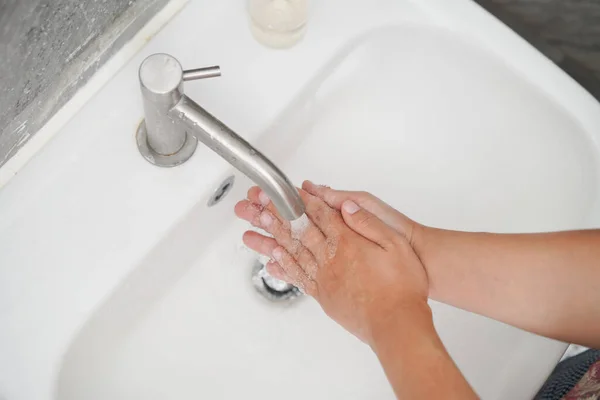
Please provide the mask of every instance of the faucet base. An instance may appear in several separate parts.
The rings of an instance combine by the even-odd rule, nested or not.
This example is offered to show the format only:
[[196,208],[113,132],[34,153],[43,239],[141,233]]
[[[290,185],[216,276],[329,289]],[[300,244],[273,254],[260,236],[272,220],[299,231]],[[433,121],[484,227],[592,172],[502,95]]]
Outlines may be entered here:
[[175,153],[170,155],[163,155],[156,152],[149,146],[147,136],[145,121],[143,120],[139,125],[136,134],[136,140],[138,148],[142,156],[150,163],[160,167],[173,167],[181,164],[188,160],[194,153],[198,143],[197,139],[188,133],[186,133],[186,139],[181,149]]

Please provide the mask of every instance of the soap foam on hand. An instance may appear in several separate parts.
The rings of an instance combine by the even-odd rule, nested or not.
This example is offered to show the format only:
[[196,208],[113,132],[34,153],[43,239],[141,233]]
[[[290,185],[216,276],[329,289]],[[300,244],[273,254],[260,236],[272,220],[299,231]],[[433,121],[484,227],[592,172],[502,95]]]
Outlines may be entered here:
[[[291,237],[296,240],[299,240],[300,236],[305,232],[311,222],[307,215],[305,213],[299,218],[290,222],[290,227]],[[331,237],[327,238],[326,242],[327,256],[329,260],[335,257],[337,251],[338,239],[335,235]]]
[[310,221],[307,215],[304,213],[302,216],[295,220],[290,221],[290,229],[292,238],[298,240],[301,235],[302,235],[309,225]]

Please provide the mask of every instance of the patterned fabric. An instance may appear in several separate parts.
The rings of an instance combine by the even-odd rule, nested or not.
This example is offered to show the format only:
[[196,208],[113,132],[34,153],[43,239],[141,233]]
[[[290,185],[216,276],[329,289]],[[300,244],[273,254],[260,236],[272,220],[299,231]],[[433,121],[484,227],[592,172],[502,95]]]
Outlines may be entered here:
[[[570,393],[588,372],[592,366],[597,367],[596,363],[600,361],[600,350],[588,350],[576,356],[567,359],[559,363],[543,386],[535,397],[535,400],[567,400],[566,396]],[[600,396],[595,399],[600,400]],[[572,400],[573,397],[567,399]],[[581,400],[576,397],[575,399]],[[583,399],[588,400],[584,397]]]
[[567,395],[563,397],[563,400],[600,400],[600,361],[595,363],[571,391]]

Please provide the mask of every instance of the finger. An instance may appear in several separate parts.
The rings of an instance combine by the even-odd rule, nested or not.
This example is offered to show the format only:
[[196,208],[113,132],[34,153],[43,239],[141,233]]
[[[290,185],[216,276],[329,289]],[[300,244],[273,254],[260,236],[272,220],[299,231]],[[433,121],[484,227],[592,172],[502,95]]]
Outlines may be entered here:
[[[315,220],[314,223],[322,232],[326,233],[323,229],[330,229],[332,223],[342,221],[338,213],[331,209],[332,206],[326,202],[324,194],[330,193],[329,198],[335,198],[334,206],[338,211],[341,208],[342,196],[338,195],[333,195],[334,190],[324,187],[319,191],[315,185],[307,181],[303,184],[313,190],[313,193],[300,189],[299,193],[303,200],[307,209],[307,213],[311,213]],[[285,224],[288,223],[280,216],[267,194],[257,186],[253,186],[248,191],[247,196],[249,201],[257,205],[262,206],[268,210],[281,221]]]
[[252,202],[256,204],[269,209],[278,219],[283,220],[283,219],[279,214],[267,195],[257,186],[253,186],[248,190],[247,195],[247,199]]
[[291,279],[291,283],[309,295],[314,295],[316,290],[316,285],[314,281],[309,278],[296,262],[296,260],[282,247],[277,247],[273,252],[272,256],[281,267],[287,276]]
[[242,239],[244,244],[249,248],[263,255],[271,257],[273,251],[278,245],[274,238],[265,236],[257,232],[253,231],[246,231],[243,235]]
[[321,199],[301,189],[300,193],[305,205],[305,211],[309,218],[324,235],[326,237],[337,237],[345,227],[345,225],[339,211],[333,209],[325,202]]
[[[257,186],[249,188],[247,195],[249,201],[265,208],[268,210],[281,221],[285,224],[289,222],[279,216],[279,214],[273,203],[271,201],[268,195]],[[312,196],[305,191],[299,188],[299,193],[302,199],[305,204],[311,200]]]
[[347,225],[358,234],[370,240],[385,249],[389,249],[396,244],[399,234],[392,228],[368,211],[362,208],[351,200],[347,200],[342,205],[342,215]]
[[[266,209],[261,212],[259,219],[261,228],[272,235],[280,246],[284,247],[286,251],[292,255],[311,276],[314,276],[319,254],[322,254],[327,242],[318,229],[309,234],[304,232],[303,238],[313,246],[315,252],[311,251],[299,240],[292,237],[289,228],[276,218]],[[307,237],[313,235],[320,235],[319,238],[309,238]]]
[[251,223],[253,226],[260,227],[260,215],[263,209],[258,205],[253,203],[248,200],[242,200],[237,203],[234,208],[234,212],[238,218],[245,220]]
[[352,200],[361,207],[373,214],[391,227],[401,233],[409,236],[411,232],[406,232],[406,226],[409,225],[407,217],[382,200],[368,192],[360,191],[346,191],[333,189],[327,186],[317,185],[309,181],[305,181],[302,186],[305,191],[324,200],[329,206],[337,210],[341,210],[343,202],[347,200]]
[[[271,257],[274,249],[280,246],[274,238],[265,236],[255,231],[246,231],[243,236],[243,241],[246,246],[255,251],[261,254]],[[295,257],[298,264],[305,272],[307,276],[313,279],[315,279],[318,268],[317,262],[313,254],[305,248],[302,247],[298,252],[298,253]]]
[[317,185],[307,179],[302,185],[302,189],[311,194],[324,200],[329,206],[341,211],[341,208],[343,201],[350,199],[354,200],[352,194],[356,192],[354,192],[335,190],[327,186],[321,185]]
[[287,222],[279,213],[272,202],[267,194],[261,189],[257,186],[253,186],[248,190],[247,195],[248,200],[269,210],[272,214],[285,224]]
[[270,260],[266,265],[265,267],[267,272],[273,277],[277,279],[282,280],[290,284],[293,284],[291,278],[287,275],[283,269],[276,261]]
[[[292,238],[299,241],[304,246],[312,253],[315,255],[322,253],[326,240],[325,236],[319,228],[311,221],[299,221],[295,224],[295,228],[292,230],[292,223],[277,217],[283,228],[289,231]],[[253,199],[260,199],[260,204],[272,214],[276,211],[273,204],[265,193],[259,189],[255,190],[251,188],[248,194]],[[306,196],[307,194],[300,189],[300,194]]]
[[281,217],[281,216],[268,195],[261,189],[257,186],[252,186],[248,191],[247,196],[248,200],[268,210],[284,224],[284,225],[290,222]]
[[351,200],[358,204],[358,205],[382,219],[388,211],[399,212],[380,199],[368,192],[362,191],[353,191],[335,190],[328,186],[317,185],[308,180],[303,182],[302,188],[309,193],[320,198],[324,201],[331,207],[340,211],[344,201]]
[[247,192],[247,199],[253,202],[259,204],[258,195],[261,189],[257,186],[253,186],[249,188]]
[[262,224],[255,225],[266,230],[274,236],[280,238],[279,233],[268,229],[277,230],[280,226],[289,233],[292,239],[299,242],[312,253],[313,257],[298,252],[286,242],[280,242],[290,253],[296,257],[301,266],[311,277],[315,276],[319,262],[325,262],[327,257],[327,239],[323,232],[312,219],[318,220],[324,229],[327,229],[330,235],[338,235],[343,225],[343,221],[339,213],[330,209],[324,202],[300,189],[299,192],[306,207],[306,213],[310,217],[308,221],[298,221],[293,230],[291,223],[279,217],[277,211],[267,195],[259,187],[255,186],[248,190],[248,201],[255,205],[249,211],[244,209],[247,205],[240,206],[248,215],[246,219],[256,224],[256,209],[261,207],[270,212],[276,220],[273,228],[267,228]]
[[270,201],[269,197],[258,186],[253,186],[248,190],[247,195],[247,199],[257,204],[260,204],[266,207],[268,204],[269,206]]

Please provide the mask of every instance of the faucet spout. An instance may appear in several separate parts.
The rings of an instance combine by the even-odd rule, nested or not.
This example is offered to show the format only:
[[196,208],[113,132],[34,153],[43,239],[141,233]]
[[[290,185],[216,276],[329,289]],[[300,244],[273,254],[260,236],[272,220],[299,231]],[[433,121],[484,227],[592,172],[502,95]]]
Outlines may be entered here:
[[305,206],[296,188],[282,171],[265,156],[223,123],[185,95],[183,89],[183,81],[220,76],[219,67],[213,67],[184,71],[178,61],[172,56],[165,54],[153,54],[141,63],[139,74],[145,116],[145,120],[138,131],[137,142],[141,152],[148,161],[161,166],[174,166],[186,161],[194,152],[198,141],[204,144],[255,182],[269,197],[283,218],[290,220],[298,219],[304,214]]
[[296,188],[282,171],[265,156],[248,142],[234,132],[223,123],[186,96],[184,94],[181,99],[169,113],[172,119],[186,124],[189,133],[255,182],[269,197],[283,218],[291,221],[301,217],[305,210],[303,202]]

